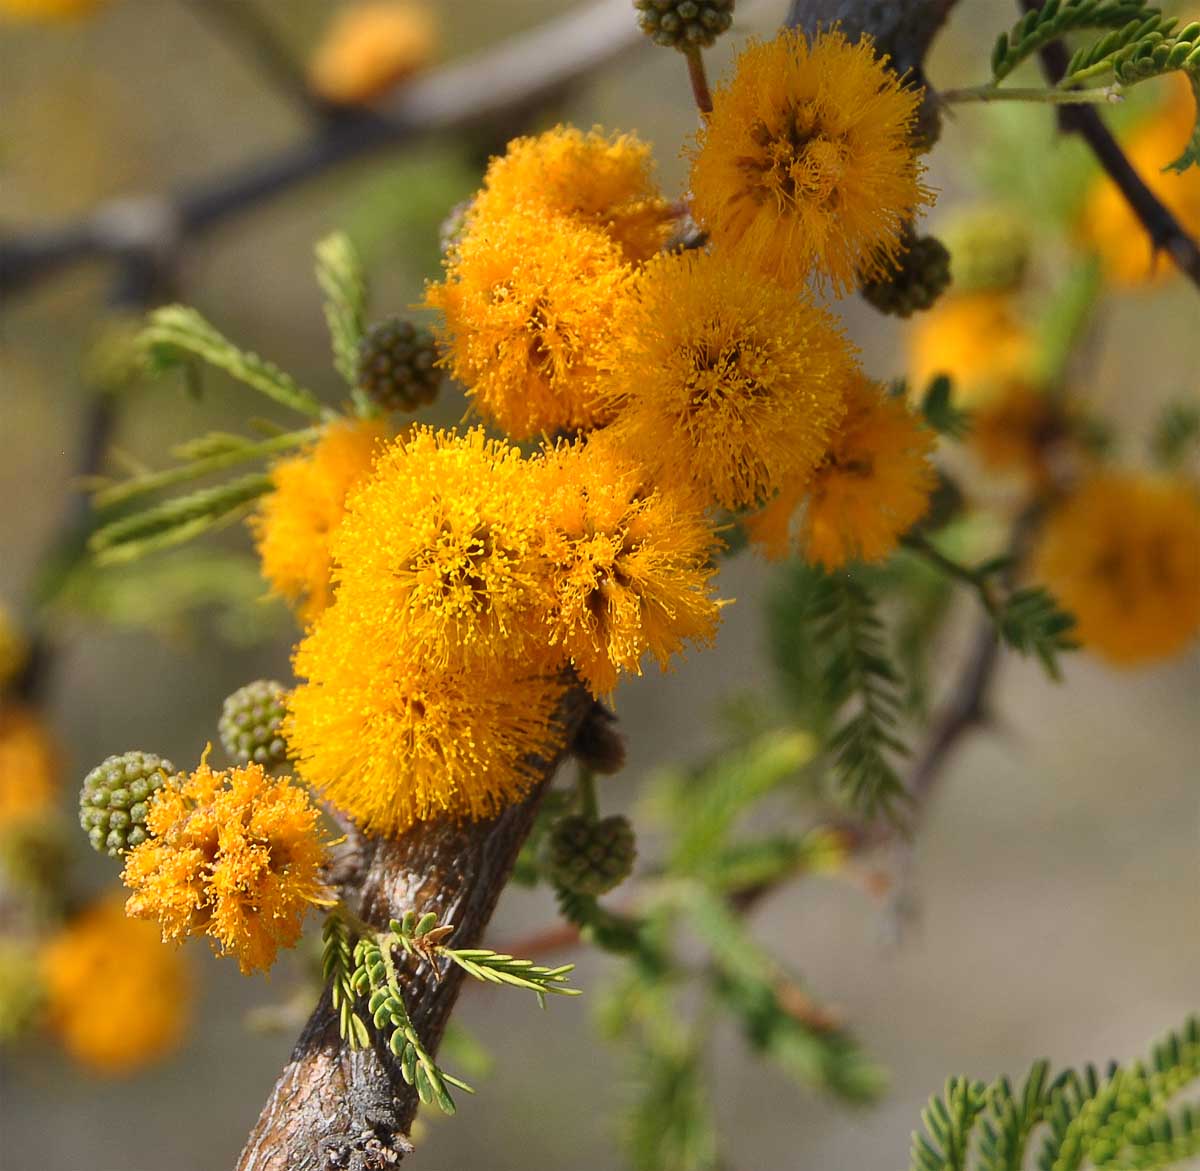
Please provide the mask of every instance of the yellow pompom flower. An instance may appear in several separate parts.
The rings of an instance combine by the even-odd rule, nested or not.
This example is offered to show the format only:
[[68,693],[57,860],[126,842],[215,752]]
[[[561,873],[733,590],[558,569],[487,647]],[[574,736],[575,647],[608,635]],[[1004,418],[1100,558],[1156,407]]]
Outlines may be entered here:
[[823,462],[807,481],[798,480],[749,523],[750,536],[771,557],[783,557],[787,552],[794,515],[803,498],[807,497],[798,525],[798,549],[808,561],[833,571],[851,560],[879,563],[895,550],[900,536],[921,518],[926,510],[937,479],[930,459],[936,436],[911,413],[902,399],[891,397],[883,387],[859,375],[848,389],[846,417]]
[[339,104],[353,104],[370,102],[428,64],[437,48],[437,28],[432,9],[422,4],[401,3],[384,1],[353,3],[337,12],[326,31],[309,67],[310,83],[314,91],[328,101]]
[[630,262],[643,262],[661,249],[672,231],[672,211],[654,180],[650,147],[633,134],[607,135],[598,127],[585,134],[577,128],[560,125],[535,137],[516,138],[508,144],[505,154],[491,159],[481,192],[475,197],[467,217],[468,232],[473,222],[504,218],[519,209],[542,209],[553,215],[565,215],[604,232],[617,243]]
[[426,304],[444,314],[439,336],[447,353],[441,362],[465,385],[476,408],[514,439],[595,427],[608,421],[611,413],[598,389],[596,358],[611,335],[614,310],[627,289],[630,271],[617,244],[600,230],[571,217],[516,210],[510,215],[477,220],[450,254],[445,282],[427,286]]
[[843,389],[854,367],[852,351],[832,316],[771,282],[748,276],[719,255],[690,252],[658,258],[645,267],[617,318],[617,338],[608,361],[613,373],[607,390],[621,414],[613,429],[614,438],[647,467],[653,481],[676,490],[692,483],[704,500],[732,509],[761,503],[792,477],[807,475],[822,456],[843,413]]
[[386,611],[355,608],[356,595],[347,590],[298,645],[294,661],[296,674],[306,680],[291,692],[285,735],[303,776],[363,829],[393,836],[431,818],[478,819],[492,816],[527,793],[537,774],[533,758],[553,755],[561,745],[562,733],[554,720],[564,684],[531,666],[513,663],[487,674],[463,668],[438,669],[422,658],[397,654],[395,637],[388,637]]
[[0,0],[0,16],[22,21],[39,22],[66,21],[84,18],[103,6],[106,0]]
[[306,452],[278,462],[270,469],[274,490],[263,498],[251,523],[264,575],[273,593],[289,602],[303,622],[311,622],[332,600],[330,540],[343,518],[348,493],[366,478],[389,433],[382,422],[354,420],[329,424],[317,442]]
[[598,697],[614,690],[620,671],[640,674],[642,658],[649,652],[663,668],[686,642],[703,643],[713,638],[721,605],[711,597],[713,535],[699,506],[644,484],[644,472],[621,455],[603,433],[584,445],[562,446],[551,453],[540,470],[549,529],[546,544],[555,605],[551,617],[551,642],[564,650],[578,674]]
[[216,772],[205,761],[188,777],[174,780],[154,794],[147,816],[148,840],[127,853],[122,879],[132,892],[125,907],[129,916],[159,921],[164,940],[180,940],[189,935],[207,934],[215,950],[236,956],[243,973],[271,967],[280,948],[289,948],[298,943],[306,910],[329,899],[320,873],[327,860],[327,844],[320,829],[320,814],[306,791],[288,777],[272,778],[258,763]]
[[111,1076],[131,1074],[163,1058],[177,1047],[189,1023],[193,988],[181,955],[162,944],[153,926],[127,918],[118,896],[94,904],[75,917],[44,946],[40,964],[46,999],[47,1023],[72,1058],[95,1072]]
[[0,707],[0,828],[9,826],[45,811],[54,799],[59,783],[59,755],[54,741],[44,723],[32,708],[14,704]]
[[752,42],[739,57],[733,79],[713,92],[713,108],[693,150],[691,182],[695,215],[719,248],[734,250],[747,268],[796,288],[811,275],[837,292],[846,292],[863,279],[884,275],[900,252],[902,227],[932,198],[921,182],[921,170],[909,138],[922,96],[887,67],[868,38],[852,43],[839,31],[823,33],[810,42],[801,32],[784,31],[768,42]]
[[440,667],[470,659],[474,670],[485,672],[498,661],[534,654],[543,638],[542,616],[546,598],[545,568],[537,544],[544,525],[526,461],[517,448],[502,441],[488,440],[478,427],[463,435],[433,431],[425,426],[392,446],[378,461],[372,478],[355,496],[333,543],[339,599],[345,598],[345,607],[380,625],[379,635],[393,652]]
[[1113,664],[1134,665],[1181,652],[1200,630],[1200,501],[1195,486],[1182,478],[1112,471],[1096,473],[1073,492],[1049,518],[1035,552],[1034,574],[1077,619],[1076,633],[1081,643]]
[[[1183,230],[1194,236],[1200,233],[1200,169],[1192,167],[1181,173],[1164,169],[1180,152],[1195,124],[1195,102],[1184,77],[1177,77],[1167,106],[1134,132],[1125,150],[1130,162],[1154,194],[1178,220]],[[1156,257],[1148,234],[1122,194],[1108,177],[1098,174],[1081,214],[1079,229],[1084,243],[1099,256],[1107,278],[1117,286],[1135,286],[1155,282],[1178,271],[1166,257]]]
[[921,395],[934,378],[942,374],[952,379],[955,404],[968,408],[1014,382],[1026,381],[1030,377],[1036,355],[1033,334],[1018,315],[1013,300],[1003,292],[983,291],[944,297],[927,312],[918,317],[908,332],[909,375],[914,394]]

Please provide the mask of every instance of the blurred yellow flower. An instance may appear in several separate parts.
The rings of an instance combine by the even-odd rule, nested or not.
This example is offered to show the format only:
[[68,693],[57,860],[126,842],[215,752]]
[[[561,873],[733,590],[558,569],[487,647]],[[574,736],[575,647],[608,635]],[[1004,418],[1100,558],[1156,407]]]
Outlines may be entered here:
[[117,896],[92,905],[69,922],[43,949],[41,961],[48,1024],[70,1055],[89,1069],[110,1076],[130,1074],[167,1056],[180,1043],[191,1015],[192,987],[182,956],[159,940],[157,931],[151,925],[128,919]]
[[953,381],[954,402],[961,407],[970,408],[980,399],[1016,381],[1028,380],[1036,357],[1032,333],[1019,317],[1013,300],[1003,292],[977,292],[946,296],[914,321],[908,332],[910,384],[915,395],[920,396],[935,376],[946,375]]
[[810,277],[842,294],[864,278],[884,275],[899,252],[903,226],[933,197],[921,183],[921,172],[910,137],[921,98],[921,91],[902,85],[899,76],[879,58],[869,37],[852,43],[838,30],[819,35],[810,43],[800,32],[784,31],[768,42],[751,42],[738,59],[734,78],[713,93],[713,109],[692,153],[691,183],[695,214],[718,248],[733,250],[748,269],[796,288]]
[[310,84],[315,92],[330,102],[341,104],[353,104],[370,102],[427,65],[438,47],[437,25],[432,9],[425,5],[383,1],[352,3],[336,12],[314,55],[309,68]]
[[[1191,134],[1195,119],[1195,102],[1183,76],[1172,78],[1172,89],[1167,104],[1147,122],[1134,131],[1124,149],[1132,165],[1150,189],[1176,217],[1186,233],[1200,235],[1200,168],[1193,167],[1181,173],[1163,169],[1176,157]],[[1108,279],[1120,287],[1147,284],[1176,272],[1174,265],[1165,257],[1155,257],[1150,237],[1119,191],[1107,176],[1098,175],[1082,212],[1079,228],[1084,243],[1099,256]]]
[[1108,470],[1095,474],[1067,497],[1048,520],[1035,553],[1034,574],[1077,619],[1076,633],[1082,644],[1113,664],[1131,665],[1168,657],[1184,649],[1200,630],[1200,499],[1195,485],[1183,478]]
[[533,666],[510,663],[486,674],[463,668],[436,669],[423,659],[403,656],[380,630],[382,614],[354,610],[341,598],[300,642],[294,660],[296,674],[305,680],[291,692],[285,734],[302,776],[366,831],[397,836],[418,822],[442,816],[458,819],[488,818],[525,795],[537,774],[532,758],[554,756],[563,736],[554,719],[564,684]]
[[584,445],[561,446],[549,455],[539,473],[545,484],[540,494],[549,523],[546,546],[554,605],[550,623],[550,640],[564,651],[579,675],[597,697],[612,693],[621,671],[641,673],[641,661],[648,652],[664,667],[686,642],[704,643],[712,639],[719,617],[719,603],[711,597],[710,582],[715,573],[711,560],[715,539],[699,505],[644,484],[644,472],[622,455],[603,432]]
[[59,21],[79,19],[90,15],[105,4],[108,0],[0,0],[0,16],[22,21]]
[[320,829],[320,814],[306,791],[287,777],[273,778],[258,763],[214,773],[205,760],[189,777],[172,781],[153,796],[147,817],[149,839],[127,853],[122,879],[132,892],[125,907],[130,916],[159,921],[164,939],[180,940],[189,935],[208,934],[215,950],[236,956],[243,973],[271,967],[280,948],[289,948],[298,943],[306,910],[329,897],[320,872],[327,859],[327,844]]
[[15,704],[0,706],[0,827],[5,827],[45,811],[55,798],[59,783],[59,753],[50,732],[41,718],[32,708]]
[[263,573],[274,594],[288,601],[304,622],[311,622],[332,600],[330,541],[343,517],[348,493],[366,478],[389,433],[382,422],[354,420],[328,424],[317,443],[302,454],[277,462],[271,469],[274,490],[263,498],[251,522]]
[[1062,405],[1055,403],[1047,393],[1025,381],[1012,381],[979,398],[971,411],[971,428],[965,440],[984,468],[999,473],[1017,473],[1036,480],[1048,474],[1046,459],[1052,445],[1067,436],[1067,424]]
[[597,387],[597,360],[612,331],[612,319],[619,300],[625,295],[631,271],[616,243],[604,232],[575,218],[527,210],[476,221],[450,254],[445,282],[426,287],[426,303],[444,314],[438,337],[447,352],[442,362],[467,389],[476,408],[514,439],[591,428],[608,421],[611,413]]
[[672,211],[653,178],[653,163],[650,148],[633,134],[607,135],[598,127],[585,134],[577,128],[560,125],[535,137],[516,138],[509,143],[504,155],[491,159],[481,190],[472,202],[467,217],[468,231],[473,222],[503,218],[520,209],[543,209],[549,213],[574,218],[609,235],[631,263],[644,261],[661,249],[672,231]]
[[797,528],[798,550],[809,561],[833,571],[851,560],[874,562],[885,560],[896,548],[900,537],[925,514],[937,478],[930,458],[936,436],[913,415],[903,401],[861,375],[848,387],[846,416],[824,460],[809,479],[798,479],[747,524],[751,537],[771,557],[786,556],[796,509],[805,501]]
[[652,481],[676,491],[692,483],[705,502],[732,509],[762,503],[791,478],[807,475],[823,455],[844,411],[843,391],[855,365],[852,352],[836,321],[825,311],[766,280],[744,272],[719,255],[691,252],[661,257],[647,265],[616,315],[616,338],[607,362],[613,373],[606,390],[621,413],[612,430],[614,439],[647,467]]

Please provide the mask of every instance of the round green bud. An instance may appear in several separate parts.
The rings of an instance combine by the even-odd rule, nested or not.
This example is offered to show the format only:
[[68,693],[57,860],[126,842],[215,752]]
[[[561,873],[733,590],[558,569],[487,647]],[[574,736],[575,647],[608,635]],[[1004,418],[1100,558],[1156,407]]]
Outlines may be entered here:
[[611,891],[631,874],[636,855],[636,849],[633,829],[627,818],[619,815],[595,821],[581,815],[569,815],[555,824],[548,839],[546,849],[546,866],[548,875],[557,886],[574,893],[595,896]]
[[132,751],[123,754],[110,756],[85,776],[80,798],[80,823],[95,850],[117,857],[148,839],[145,825],[150,799],[175,770],[171,762],[151,753]]
[[633,0],[638,13],[638,21],[640,29],[657,44],[682,50],[709,47],[732,23],[734,0]]
[[860,290],[863,298],[881,313],[907,318],[915,312],[929,309],[950,284],[950,253],[936,237],[908,235],[906,239],[906,247],[887,276],[864,282]]
[[438,354],[434,338],[429,331],[399,318],[391,318],[371,327],[360,343],[358,362],[358,384],[374,402],[387,411],[412,412],[435,401],[443,377],[436,365]]
[[284,763],[287,759],[287,748],[281,731],[286,711],[287,690],[281,683],[269,680],[258,680],[241,687],[225,699],[218,727],[221,743],[231,759],[240,764],[253,762],[268,767]]

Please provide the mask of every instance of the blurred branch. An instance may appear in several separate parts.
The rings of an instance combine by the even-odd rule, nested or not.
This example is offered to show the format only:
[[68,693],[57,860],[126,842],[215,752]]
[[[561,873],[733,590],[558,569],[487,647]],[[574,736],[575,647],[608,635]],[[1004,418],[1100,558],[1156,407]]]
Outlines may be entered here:
[[166,236],[190,241],[230,219],[346,163],[390,147],[407,145],[441,135],[492,126],[524,115],[531,106],[548,103],[569,87],[637,44],[641,37],[627,0],[597,0],[528,33],[510,39],[499,46],[411,81],[381,110],[349,110],[315,130],[310,137],[269,157],[172,194],[105,202],[79,222],[0,240],[0,296],[11,296],[32,289],[38,282],[87,260],[119,256],[134,242],[143,248]]
[[[1063,133],[1077,133],[1087,144],[1145,229],[1155,250],[1165,252],[1185,276],[1200,288],[1200,247],[1184,230],[1170,210],[1159,200],[1134,169],[1115,138],[1095,109],[1085,106],[1064,106],[1058,110],[1058,124]],[[1043,71],[1051,84],[1057,84],[1066,73],[1068,62],[1067,50],[1061,41],[1054,41],[1039,50]],[[1025,12],[1041,9],[1043,0],[1019,0]]]
[[278,92],[304,117],[320,122],[335,119],[342,113],[339,107],[328,104],[312,91],[303,70],[281,41],[253,0],[181,0],[202,20],[217,30],[228,42],[241,51]]

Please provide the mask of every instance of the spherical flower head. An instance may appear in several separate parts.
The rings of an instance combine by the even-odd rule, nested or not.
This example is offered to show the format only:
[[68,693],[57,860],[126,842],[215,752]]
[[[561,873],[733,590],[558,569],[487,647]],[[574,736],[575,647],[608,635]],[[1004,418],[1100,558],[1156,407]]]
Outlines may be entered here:
[[628,261],[636,263],[650,258],[664,246],[673,226],[671,209],[654,180],[650,147],[632,134],[606,135],[598,126],[586,134],[577,128],[560,125],[535,137],[519,137],[509,143],[504,154],[490,160],[483,186],[468,211],[466,226],[505,217],[522,208],[568,217],[604,233],[616,243]]
[[832,316],[805,300],[734,266],[719,255],[689,252],[655,259],[639,275],[632,296],[622,305],[609,361],[613,374],[607,391],[621,412],[613,433],[634,457],[645,463],[654,482],[674,488],[692,484],[704,500],[732,509],[761,503],[792,477],[806,475],[822,456],[843,413],[843,389],[853,370],[852,351]]
[[915,322],[908,336],[910,382],[915,395],[922,395],[935,376],[944,375],[952,379],[955,404],[970,408],[1016,382],[1028,381],[1033,373],[1035,346],[1032,331],[1019,316],[1013,299],[1003,292],[978,292],[945,297]]
[[164,940],[207,933],[215,950],[236,956],[243,973],[271,967],[279,949],[293,947],[300,937],[304,915],[311,905],[325,903],[329,895],[320,875],[328,857],[318,811],[305,790],[288,778],[273,778],[258,764],[216,772],[204,762],[188,777],[177,779],[153,796],[146,822],[150,839],[128,853],[122,878],[132,892],[126,905],[128,915],[159,921]]
[[[1125,150],[1130,162],[1152,192],[1176,218],[1184,232],[1194,236],[1200,233],[1200,169],[1192,167],[1182,172],[1164,169],[1191,135],[1195,119],[1195,102],[1183,75],[1173,78],[1174,87],[1166,105],[1133,133]],[[1146,231],[1115,184],[1108,177],[1098,174],[1082,210],[1079,226],[1081,241],[1099,257],[1107,280],[1119,287],[1140,287],[1161,282],[1177,271],[1174,265],[1158,255]]]
[[485,438],[481,428],[462,435],[419,428],[380,457],[371,480],[355,496],[334,542],[339,599],[365,623],[373,623],[394,653],[413,660],[426,659],[436,666],[468,661],[483,674],[499,660],[534,653],[543,639],[542,616],[546,599],[545,572],[537,541],[545,525],[533,487],[529,463],[513,445]]
[[714,90],[712,110],[692,152],[691,187],[695,214],[718,248],[733,250],[749,269],[795,288],[810,277],[840,294],[854,287],[859,279],[878,276],[899,251],[902,229],[930,199],[910,138],[921,99],[921,91],[904,86],[868,38],[852,44],[839,30],[820,34],[810,42],[801,32],[786,30],[767,42],[752,42],[739,57],[732,80]]
[[34,22],[49,22],[77,20],[89,16],[103,5],[106,0],[0,0],[0,18],[9,18],[14,20]]
[[1034,556],[1034,574],[1077,619],[1076,634],[1083,645],[1111,663],[1130,666],[1168,657],[1182,651],[1200,630],[1200,502],[1195,485],[1182,478],[1106,470],[1090,477],[1049,517]]
[[1015,474],[1028,481],[1043,482],[1050,473],[1047,458],[1053,445],[1067,437],[1070,425],[1063,413],[1064,405],[1056,403],[1049,394],[1026,381],[1012,381],[994,388],[991,393],[980,395],[971,410],[971,427],[965,441],[983,467],[994,472]]
[[612,334],[613,311],[626,292],[630,273],[619,248],[604,232],[572,218],[543,212],[515,211],[511,215],[481,219],[472,226],[448,258],[446,280],[426,288],[426,303],[444,315],[438,336],[445,353],[442,362],[466,387],[476,409],[515,439],[591,428],[609,421],[611,412],[598,388],[597,359]]
[[191,1013],[192,987],[182,957],[173,949],[164,946],[153,926],[126,917],[118,896],[94,904],[72,919],[44,948],[40,965],[50,1028],[73,1058],[97,1073],[110,1076],[129,1075],[163,1058],[177,1047],[187,1027]]
[[0,707],[0,829],[45,812],[54,799],[59,783],[59,754],[48,728],[32,708],[14,704]]
[[460,668],[436,669],[424,658],[396,654],[393,640],[381,637],[377,616],[349,606],[344,594],[298,645],[294,663],[297,674],[307,680],[291,692],[286,732],[291,753],[304,777],[363,829],[395,837],[422,821],[443,817],[459,820],[488,818],[527,794],[537,775],[536,758],[547,759],[559,752],[563,735],[555,716],[565,687],[559,680],[513,663],[502,676]]
[[263,498],[251,523],[263,572],[273,594],[285,598],[305,623],[312,621],[332,600],[330,540],[344,516],[347,494],[367,477],[388,433],[385,424],[377,421],[348,420],[327,425],[316,443],[304,453],[275,463],[271,470],[274,490]]
[[549,455],[540,473],[547,517],[546,552],[554,598],[549,634],[552,645],[560,646],[594,695],[607,695],[615,688],[619,672],[641,673],[641,660],[649,653],[663,666],[688,642],[707,643],[714,635],[721,605],[711,596],[715,539],[697,502],[673,497],[646,483],[644,473],[601,434],[584,445],[561,446]]
[[749,523],[751,537],[772,558],[786,555],[797,506],[807,496],[797,527],[797,547],[808,561],[833,571],[852,560],[880,562],[895,550],[900,536],[925,514],[937,479],[930,457],[937,438],[909,410],[903,400],[892,396],[883,387],[859,375],[848,388],[846,417],[823,462],[808,480],[793,484]]
[[423,4],[400,3],[383,0],[351,4],[335,14],[312,60],[309,70],[310,85],[318,95],[335,104],[354,104],[370,102],[428,64],[437,49],[437,26],[432,9]]

